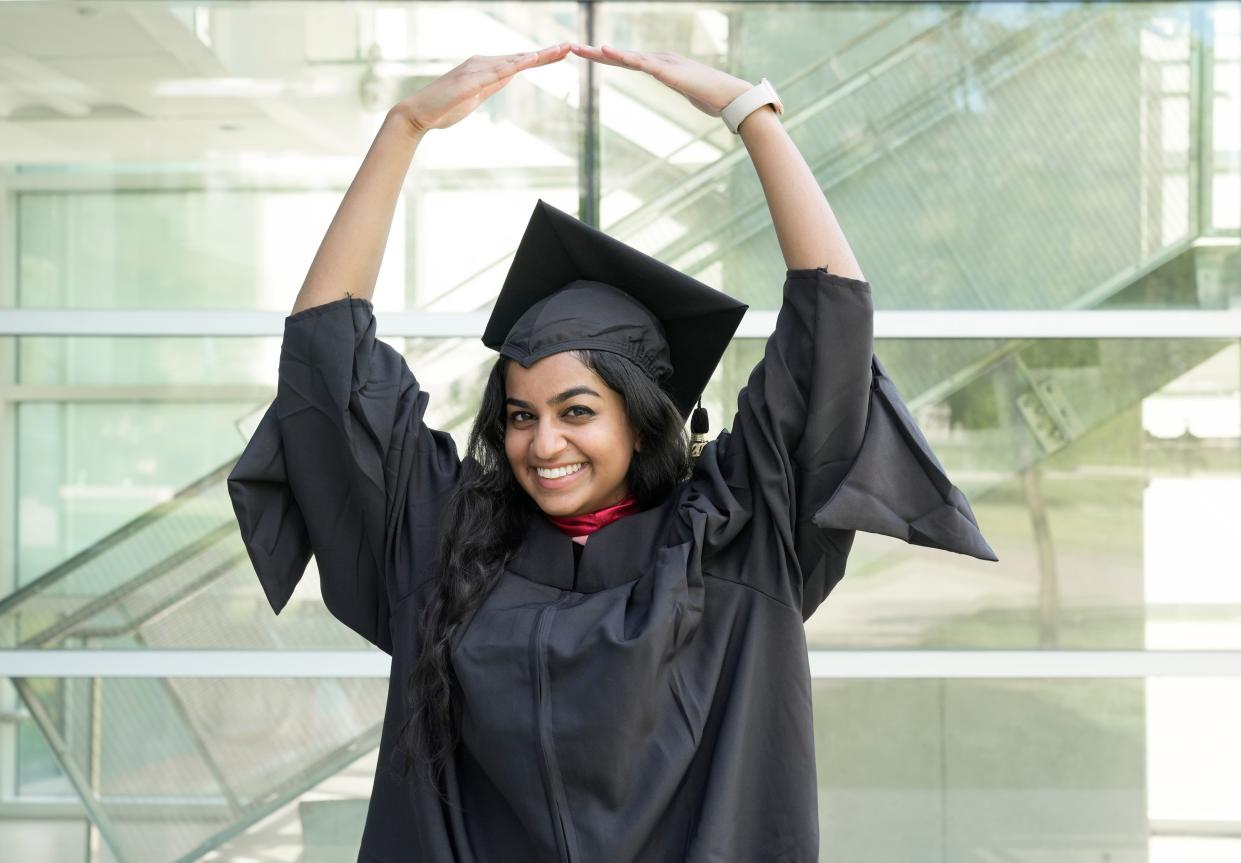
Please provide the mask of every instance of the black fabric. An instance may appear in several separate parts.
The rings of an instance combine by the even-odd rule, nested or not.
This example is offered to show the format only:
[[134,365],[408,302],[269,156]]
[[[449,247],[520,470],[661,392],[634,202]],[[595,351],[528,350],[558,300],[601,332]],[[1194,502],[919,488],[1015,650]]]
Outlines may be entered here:
[[574,583],[572,589],[577,590],[578,588],[576,576],[582,553],[583,545],[575,542],[573,543],[574,561]]
[[604,283],[576,280],[555,293],[535,303],[513,326],[498,352],[517,361],[527,368],[539,359],[562,351],[586,348],[609,351],[628,358],[636,364],[656,383],[664,383],[672,374],[669,349],[661,323],[647,308],[620,289]]
[[465,810],[443,806],[431,789],[386,769],[405,714],[404,685],[417,657],[418,583],[429,575],[438,513],[462,468],[450,438],[422,423],[427,399],[398,353],[375,338],[371,303],[348,297],[287,318],[277,397],[227,480],[243,540],[274,610],[282,609],[313,551],[330,611],[392,656],[389,698],[359,861],[454,863],[577,861],[649,862],[816,861],[819,848],[811,684],[803,622],[839,583],[857,528],[885,533],[920,544],[996,561],[959,490],[952,486],[872,352],[872,307],[869,284],[815,270],[788,270],[775,331],[738,399],[733,425],[705,446],[691,479],[659,506],[612,521],[579,547],[544,518],[534,518],[493,591],[455,638],[452,657],[463,695],[463,742],[446,776],[448,795]]
[[401,354],[375,336],[373,308],[367,300],[346,298],[287,316],[279,363],[277,393],[226,482],[245,545],[274,612],[284,608],[312,553],[316,559],[324,602],[334,615],[385,652],[391,653],[390,611],[427,572],[433,558],[440,505],[455,484],[460,464],[452,436],[422,423],[427,400]]

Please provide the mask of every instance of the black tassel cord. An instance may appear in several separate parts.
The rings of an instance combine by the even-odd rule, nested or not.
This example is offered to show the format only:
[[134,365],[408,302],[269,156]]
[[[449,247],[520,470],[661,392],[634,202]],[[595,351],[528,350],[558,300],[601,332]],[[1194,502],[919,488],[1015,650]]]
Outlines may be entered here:
[[691,420],[691,453],[693,457],[697,458],[706,444],[709,427],[708,415],[706,409],[702,407],[700,397],[697,406],[693,412]]

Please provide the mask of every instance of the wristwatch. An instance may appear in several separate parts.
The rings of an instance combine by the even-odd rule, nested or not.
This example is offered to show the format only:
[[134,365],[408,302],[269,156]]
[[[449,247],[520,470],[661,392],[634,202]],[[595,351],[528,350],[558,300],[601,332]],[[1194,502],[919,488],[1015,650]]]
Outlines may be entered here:
[[759,83],[735,99],[721,111],[721,116],[727,128],[734,134],[739,134],[738,128],[742,120],[754,111],[766,104],[772,104],[777,114],[782,114],[784,109],[781,100],[770,82],[764,76]]

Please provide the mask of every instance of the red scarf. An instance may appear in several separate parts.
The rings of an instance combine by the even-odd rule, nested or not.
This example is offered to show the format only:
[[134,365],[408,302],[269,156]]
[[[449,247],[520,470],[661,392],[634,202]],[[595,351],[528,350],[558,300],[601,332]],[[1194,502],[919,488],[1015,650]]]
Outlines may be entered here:
[[640,511],[636,499],[631,495],[626,497],[616,504],[588,513],[565,517],[545,515],[551,523],[572,538],[586,536],[598,529],[629,514]]

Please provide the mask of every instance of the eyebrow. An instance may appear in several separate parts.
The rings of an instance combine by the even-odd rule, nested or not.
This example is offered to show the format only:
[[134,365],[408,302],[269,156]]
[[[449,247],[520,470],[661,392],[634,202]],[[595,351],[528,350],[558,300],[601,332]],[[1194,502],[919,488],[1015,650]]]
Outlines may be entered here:
[[[602,398],[599,394],[589,387],[584,385],[580,385],[564,391],[548,400],[547,405],[554,406],[563,402],[577,395],[591,395]],[[506,399],[505,404],[528,409],[534,407],[528,402],[510,397]]]

